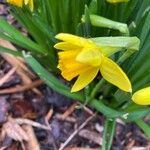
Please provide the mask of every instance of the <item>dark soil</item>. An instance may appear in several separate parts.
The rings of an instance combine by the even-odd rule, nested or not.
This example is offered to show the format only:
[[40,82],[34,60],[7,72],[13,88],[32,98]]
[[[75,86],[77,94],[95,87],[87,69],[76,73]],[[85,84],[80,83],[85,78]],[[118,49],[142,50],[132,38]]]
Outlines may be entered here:
[[[82,108],[76,109],[68,117],[63,120],[60,116],[73,104],[76,102],[65,97],[57,93],[45,85],[43,85],[37,88],[42,92],[42,95],[37,95],[31,90],[19,93],[0,95],[0,123],[2,127],[7,120],[8,116],[11,116],[13,118],[26,118],[46,125],[45,118],[49,110],[53,109],[53,114],[48,123],[51,127],[51,131],[44,130],[39,128],[34,128],[35,133],[39,143],[40,143],[40,150],[58,150],[61,144],[65,142],[68,138],[87,118],[92,115],[87,110]],[[147,139],[143,133],[136,125],[131,123],[125,124],[118,119],[115,136],[113,142],[112,150],[139,150],[150,149],[150,143]],[[91,148],[99,148],[101,144],[97,144],[102,140],[102,135],[104,120],[105,119],[102,114],[98,114],[73,138],[68,144],[68,146],[76,147]],[[8,6],[4,5],[2,0],[0,0],[0,15],[6,18],[9,22],[17,27],[21,31],[26,32],[14,19],[8,12]],[[5,147],[9,150],[22,149],[21,145],[18,141],[14,141],[13,139],[7,136],[3,139],[4,140],[0,139],[0,147]],[[15,73],[8,82],[4,84],[0,88],[1,89],[12,87],[16,86],[21,84],[21,80],[19,76]],[[3,58],[0,58],[0,77],[4,75],[11,69],[11,65],[6,62]],[[150,122],[150,118],[146,118],[148,122]],[[94,109],[90,111],[94,113]]]

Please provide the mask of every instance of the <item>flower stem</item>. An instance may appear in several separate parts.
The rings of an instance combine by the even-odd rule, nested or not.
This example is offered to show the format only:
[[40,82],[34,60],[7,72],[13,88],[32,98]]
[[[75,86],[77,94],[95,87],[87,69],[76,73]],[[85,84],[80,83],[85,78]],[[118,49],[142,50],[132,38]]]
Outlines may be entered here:
[[94,87],[91,93],[90,97],[93,98],[95,97],[97,93],[105,83],[105,81],[106,80],[102,79],[96,84],[95,89]]

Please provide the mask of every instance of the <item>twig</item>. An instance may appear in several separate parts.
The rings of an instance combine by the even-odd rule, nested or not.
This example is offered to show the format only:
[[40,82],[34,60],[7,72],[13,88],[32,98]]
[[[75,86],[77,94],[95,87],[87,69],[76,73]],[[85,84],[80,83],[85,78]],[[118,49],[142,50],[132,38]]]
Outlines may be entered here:
[[60,116],[62,120],[66,120],[64,119],[67,118],[71,113],[72,115],[73,110],[74,111],[77,104],[78,103],[73,103],[64,113]]
[[41,80],[35,80],[37,81],[33,81],[32,83],[26,85],[20,86],[21,85],[12,88],[8,88],[6,89],[0,90],[0,94],[9,94],[13,93],[22,92],[33,88],[38,86],[42,84],[44,82]]
[[14,74],[17,68],[15,67],[13,68],[0,79],[0,86],[1,86],[6,82],[7,82],[10,77],[10,76]]
[[[4,53],[0,53],[1,56],[10,64],[14,67],[17,67],[17,71],[16,69],[17,74],[21,77],[23,84],[28,84],[32,83],[32,79],[36,77],[35,76],[27,67],[24,60],[21,58],[16,57],[10,54]],[[16,48],[9,42],[5,40],[0,40],[0,45],[5,46],[3,47],[9,48],[15,51],[16,51]],[[32,89],[36,94],[41,95],[43,94],[38,90],[39,89],[34,88]]]
[[15,121],[19,124],[27,124],[35,127],[40,128],[47,130],[51,130],[50,127],[46,126],[34,121],[28,119],[16,118]]
[[78,127],[69,137],[66,141],[66,142],[61,145],[59,149],[59,150],[63,150],[69,143],[78,132],[87,125],[88,122],[92,120],[95,116],[97,114],[94,114],[88,118],[87,119],[83,124],[80,124],[82,125]]
[[45,121],[46,125],[50,127],[49,121],[53,114],[53,109],[51,108],[45,117]]
[[[76,119],[73,117],[69,117],[69,116],[65,118],[65,120],[66,121],[74,123],[76,122]],[[56,118],[59,120],[60,120],[64,121],[64,120],[62,120],[61,114],[56,114],[55,117]]]

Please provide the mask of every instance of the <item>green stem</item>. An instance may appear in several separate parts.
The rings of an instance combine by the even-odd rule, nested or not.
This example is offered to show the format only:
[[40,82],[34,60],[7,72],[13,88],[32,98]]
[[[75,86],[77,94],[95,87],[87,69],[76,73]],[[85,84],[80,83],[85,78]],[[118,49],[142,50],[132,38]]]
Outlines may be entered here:
[[103,138],[101,139],[103,139],[102,144],[102,150],[110,150],[111,148],[113,138],[115,131],[116,123],[115,119],[111,119],[110,121],[110,118],[106,118],[104,126]]
[[97,93],[102,87],[105,83],[105,81],[106,80],[102,79],[96,84],[95,89],[94,87],[91,93],[91,96],[89,97],[94,98],[95,97]]

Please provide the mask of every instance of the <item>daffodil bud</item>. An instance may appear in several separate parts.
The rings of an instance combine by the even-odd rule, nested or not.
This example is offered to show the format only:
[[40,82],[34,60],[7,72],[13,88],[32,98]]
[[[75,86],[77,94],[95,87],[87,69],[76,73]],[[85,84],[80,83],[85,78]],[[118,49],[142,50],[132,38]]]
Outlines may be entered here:
[[150,105],[150,87],[148,87],[143,89],[142,89],[138,91],[133,94],[132,99],[136,104],[143,105]]
[[[127,26],[128,25],[120,22],[118,22],[114,21],[101,16],[95,15],[96,14],[91,14],[90,17],[90,21],[92,25],[97,27],[108,28],[118,30],[122,33],[126,35],[129,35],[129,31]],[[81,20],[84,24],[85,20],[85,15],[83,15]]]

